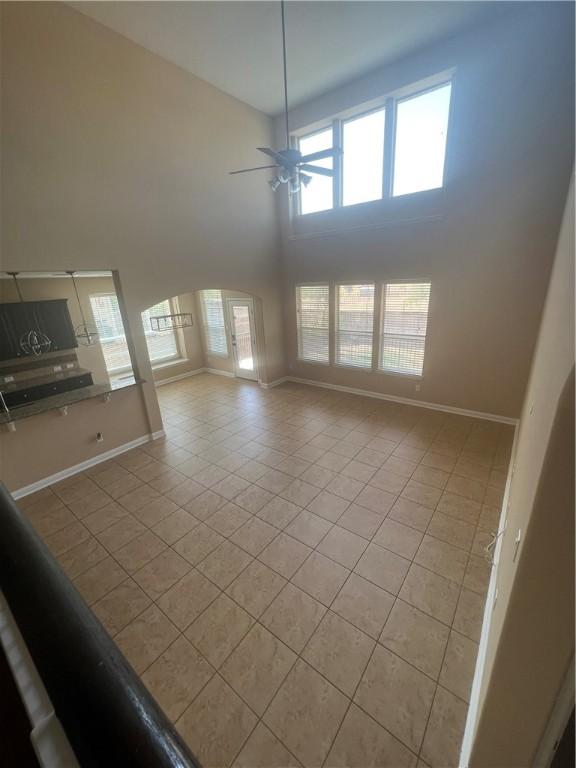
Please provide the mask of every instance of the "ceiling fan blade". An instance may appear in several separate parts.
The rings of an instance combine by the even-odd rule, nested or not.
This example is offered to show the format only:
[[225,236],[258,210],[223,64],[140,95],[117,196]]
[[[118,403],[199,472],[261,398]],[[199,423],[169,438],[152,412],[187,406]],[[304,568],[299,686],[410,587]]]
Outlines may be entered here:
[[304,162],[308,162],[322,159],[329,158],[342,153],[341,149],[337,147],[319,151],[305,156],[300,159]]
[[273,150],[269,148],[261,147],[256,148],[276,161],[279,165],[284,166],[286,160],[282,154]]
[[322,176],[331,177],[333,176],[333,170],[307,164],[301,164],[303,165],[298,165],[298,169],[311,173],[317,174]]
[[266,165],[268,166],[264,166],[256,167],[240,170],[229,172],[229,175],[241,174],[244,173],[259,170],[275,168],[280,167],[277,165]]

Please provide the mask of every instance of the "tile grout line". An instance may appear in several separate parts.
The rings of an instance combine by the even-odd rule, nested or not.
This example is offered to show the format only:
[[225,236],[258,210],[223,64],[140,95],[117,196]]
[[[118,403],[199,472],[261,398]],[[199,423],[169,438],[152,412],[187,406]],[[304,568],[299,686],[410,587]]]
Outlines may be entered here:
[[[319,516],[319,517],[327,522],[331,523],[330,527],[323,536],[317,544],[312,549],[312,550],[300,566],[300,568],[304,565],[314,552],[318,551],[318,548],[324,540],[334,528],[338,523],[338,522],[342,516],[350,506],[350,505],[354,503],[354,499],[352,500],[346,499],[347,503],[348,501],[348,506],[335,521],[327,520],[321,516]],[[252,559],[250,561],[245,567],[245,568],[236,575],[232,581],[231,584],[248,568],[250,564],[252,564],[256,559],[259,563],[263,563],[262,562],[259,558],[262,553],[267,546],[268,546],[274,542],[281,534],[281,533],[285,533],[286,528],[292,523],[288,523],[283,529],[277,529],[278,531],[274,537],[267,544],[258,554],[259,555],[253,555],[252,552],[248,552]],[[224,537],[225,540],[230,541],[232,536],[245,525],[255,518],[260,519],[262,518],[258,518],[258,512],[254,513],[248,510],[245,510],[250,514],[250,518],[247,520],[233,532],[227,536]],[[362,448],[358,448],[353,455],[344,457],[348,459],[346,463],[342,465],[342,467],[336,473],[337,477],[341,473],[344,468],[353,461],[358,461],[355,457],[364,449]],[[351,573],[355,573],[354,568],[356,567],[357,563],[360,558],[357,559],[355,564],[352,569],[348,568],[348,566],[343,566],[343,564],[332,558],[328,555],[324,555],[324,553],[318,553],[336,563],[342,567],[345,567],[348,572],[349,572],[344,583],[345,584],[348,579],[349,578]],[[312,437],[299,448],[295,448],[292,445],[292,449],[290,453],[286,454],[284,459],[280,460],[280,464],[284,461],[291,456],[292,456],[300,450],[306,445],[307,445],[312,441],[314,440],[314,437]],[[368,547],[370,543],[374,543],[378,546],[387,551],[392,551],[393,553],[394,554],[398,554],[392,550],[388,550],[375,542],[373,542],[373,539],[379,529],[379,527],[377,530],[370,539],[368,539],[363,536],[359,537],[362,538],[364,542],[365,540],[367,543],[364,549],[364,552],[367,547]],[[430,452],[431,448],[431,446],[433,446],[435,440],[436,440],[442,429],[441,427],[437,427],[434,433],[435,437],[433,438],[431,443],[429,442],[425,452],[425,455]],[[377,471],[382,468],[381,464],[380,467],[375,467],[371,465],[365,465],[369,467],[372,471],[373,469],[372,475],[367,482],[359,481],[361,482],[363,487],[370,485],[370,481],[374,475]],[[377,647],[379,643],[379,639],[375,641],[374,642],[374,647],[369,659],[361,675],[358,683],[355,690],[356,691],[361,681],[366,668],[369,662],[372,657],[374,651]],[[76,513],[72,512],[72,513],[88,532],[89,533],[89,537],[95,539],[93,540],[99,541],[96,537],[96,535],[92,533],[88,528],[87,530],[82,522],[82,519],[77,517]],[[356,423],[356,426],[350,427],[352,428],[348,430],[348,435],[351,431],[355,431],[359,425],[360,426],[367,418],[367,416],[363,416],[365,417],[358,422],[358,419],[355,419]],[[404,440],[406,436],[410,434],[410,430],[407,431],[409,432],[404,432],[404,436],[400,441],[396,441],[396,447],[392,453],[387,456],[389,456],[393,454],[395,452],[399,445],[401,445]],[[163,552],[167,550],[171,550],[175,552],[174,548],[173,550],[173,545],[178,541],[181,539],[177,539],[176,541],[171,544],[167,544],[167,542],[163,541],[163,543],[165,546]],[[295,475],[289,475],[289,484],[300,478],[301,477],[299,476],[303,474],[308,470],[303,470],[300,474],[300,475],[294,476]],[[196,570],[196,565],[200,564],[203,560],[207,558],[212,553],[208,553],[203,559],[194,565],[188,561],[186,562],[191,566],[191,570]],[[228,476],[234,476],[241,477],[240,475],[236,475],[236,471],[234,470],[231,471],[223,467],[221,468],[225,471]],[[366,432],[368,433],[362,433],[365,434],[369,438],[367,442],[371,442],[373,438],[374,440],[377,433],[371,432]],[[174,466],[166,464],[167,470],[166,468],[165,472],[169,471],[171,469],[174,471],[178,471],[177,466],[178,468],[178,464],[174,465]],[[151,485],[152,480],[149,482],[145,480],[142,480],[142,477],[138,475],[135,475],[135,473],[131,473],[136,477],[137,477],[140,482],[144,483],[148,483],[153,488],[155,487]],[[134,574],[130,573],[126,576],[126,578],[120,583],[125,583],[128,579],[129,578],[136,583],[134,579]],[[328,606],[327,610],[331,610],[331,607],[344,585],[342,585],[342,586],[338,592],[338,593],[332,600],[329,607]],[[109,551],[104,545],[103,548],[108,554],[110,556],[116,561],[114,562],[118,562],[114,556],[114,554]],[[304,651],[310,641],[310,637],[307,642],[297,657],[301,657],[301,655]],[[156,489],[153,490],[155,490],[159,493],[161,497],[166,497],[165,494],[169,492],[170,488],[165,492],[161,492]],[[306,507],[302,508],[300,508],[300,512],[298,512],[298,515],[301,514],[302,509],[304,509],[310,513],[311,514],[316,514],[310,510],[307,509],[308,504]],[[310,463],[310,467],[317,465],[318,461],[320,461],[322,457],[320,457],[314,462]],[[270,471],[274,469],[276,469],[276,467],[270,465],[270,464],[264,465],[268,467],[268,471]],[[146,524],[145,525],[145,526],[148,531],[152,531],[154,534],[153,527]],[[270,450],[275,451],[279,450],[277,449],[267,447],[263,452],[270,451]],[[401,491],[400,494],[396,495],[393,503],[397,503],[396,502],[401,496]],[[219,594],[226,594],[225,590],[221,590],[221,588],[217,585],[215,586],[217,586],[219,590]],[[390,510],[388,510],[382,519],[382,521],[383,521],[388,518],[388,515]],[[196,517],[197,525],[191,530],[194,530],[200,522],[206,524],[205,521],[200,521]],[[117,500],[122,497],[115,497],[117,498],[112,497],[112,501],[113,501],[117,503],[121,503]],[[213,444],[217,445],[222,441],[226,440],[226,436],[223,436],[220,441],[219,441]],[[258,456],[262,456],[262,452],[256,454],[258,455],[253,459],[248,459],[248,461],[253,460],[257,460]],[[225,459],[223,458],[221,459],[216,461],[213,465],[215,466],[219,466],[218,461],[222,461],[222,463]],[[329,422],[334,420],[335,416],[334,415],[334,411],[330,416]],[[283,419],[284,417],[285,419],[285,414],[284,412],[283,416],[279,416],[279,422],[282,423]],[[394,606],[399,598],[398,596],[399,592],[398,593],[395,597],[393,605]],[[475,535],[479,528],[479,524],[478,521],[475,527]],[[163,553],[160,553],[156,556],[147,562],[151,562],[162,554]],[[322,429],[320,432],[316,433],[316,437],[320,435],[325,434]],[[292,583],[291,580],[294,576],[296,574],[293,574],[287,581],[287,583]],[[157,605],[156,600],[152,600],[148,594],[147,597],[151,600],[153,604]],[[184,634],[184,631],[180,630],[179,631],[178,637],[179,637]],[[278,441],[274,439],[272,439],[270,444],[278,443]],[[257,485],[257,479],[256,481],[250,482],[250,485]],[[463,584],[460,585],[459,596],[461,593],[463,588]],[[469,562],[471,554],[471,549],[468,555],[467,562]],[[203,611],[190,623],[192,624],[201,614],[202,616]],[[468,440],[473,430],[469,430],[467,434],[468,434]],[[234,499],[237,497],[233,497],[232,499],[226,501],[229,502],[234,503]],[[316,495],[316,496],[320,494],[324,489],[320,488],[320,489]],[[425,532],[424,531],[425,535],[431,535],[427,533],[429,525],[429,523]],[[282,408],[277,410],[281,413],[286,409]],[[99,486],[105,493],[106,491],[105,487],[101,486]],[[276,598],[278,596],[276,595],[272,600],[270,604],[272,604]],[[260,616],[260,618],[267,609],[266,607],[262,612]],[[260,621],[260,619],[257,619],[256,622],[263,626]],[[283,682],[282,682],[278,688],[276,692],[277,693],[281,686],[282,686]],[[382,427],[382,425],[387,420],[383,420],[385,421],[377,426]],[[404,583],[404,581],[408,572],[406,572],[402,583]],[[184,450],[186,449],[178,448],[178,447],[174,450]],[[214,483],[213,485],[208,487],[208,490],[211,490],[211,487],[214,487]],[[463,449],[461,447],[459,456],[460,455],[461,455]],[[421,466],[420,462],[419,461],[416,465],[417,466]],[[319,675],[320,673],[314,668],[316,667],[312,667]],[[123,468],[128,472],[130,472],[130,470],[129,470],[124,467]],[[279,494],[275,495],[279,498],[282,498]],[[209,606],[207,606],[202,610],[207,610]],[[340,723],[337,733],[339,732],[341,725]],[[159,476],[164,473],[160,473],[155,477],[159,477]],[[193,476],[192,478],[191,478],[187,476],[187,479],[191,479],[194,480]],[[486,486],[484,490],[484,496],[486,493]],[[355,535],[359,535],[352,531],[350,532],[354,534]],[[348,712],[350,705],[350,703],[346,711],[347,712]],[[119,564],[122,569],[125,570],[124,567]],[[414,562],[413,557],[410,561],[410,562]],[[133,514],[128,511],[127,510],[127,514]],[[233,653],[235,649],[231,650],[231,654]],[[323,449],[326,453],[326,450],[331,450],[329,449]],[[178,510],[183,508],[178,506]],[[357,497],[357,495],[362,491],[358,491],[358,493],[355,498]],[[245,550],[241,547],[242,551],[247,551]],[[334,684],[329,682],[331,681],[328,681],[332,686]],[[192,454],[192,456],[197,455],[199,454]],[[179,580],[178,580],[174,583],[177,584]],[[157,460],[155,456],[153,460]],[[278,466],[278,462],[276,462],[276,466]],[[228,589],[229,585],[224,589]],[[376,586],[381,589],[382,588],[377,585]],[[243,638],[238,642],[242,642]],[[240,448],[235,449],[240,451]],[[318,486],[315,486],[316,489],[318,489]],[[311,638],[314,634],[314,631],[311,636]],[[176,642],[177,637],[173,642]],[[436,685],[438,686],[438,684],[435,680]],[[260,436],[262,436],[262,432],[261,431]],[[134,538],[136,539],[139,537],[137,536]],[[141,567],[146,567],[146,564],[143,566]],[[401,584],[400,589],[403,588]],[[326,616],[326,612],[325,611],[324,616]],[[353,624],[351,624],[351,626],[356,626]],[[187,625],[189,626],[185,629],[188,629],[190,625]],[[327,416],[329,412],[327,410]],[[251,439],[256,439],[257,441],[257,438],[253,438]],[[363,444],[367,446],[367,443]],[[232,453],[234,453],[234,450],[232,450]],[[354,480],[356,479],[354,478],[350,478]],[[203,494],[206,491],[202,491]],[[432,511],[434,515],[434,510],[432,510]],[[187,512],[187,514],[192,514],[188,512]],[[156,526],[159,523],[155,523]],[[299,569],[297,569],[296,573],[297,573]],[[281,590],[284,589],[284,585]],[[170,590],[173,587],[169,587]],[[211,601],[210,605],[211,605],[213,601]],[[282,642],[280,638],[278,638],[278,639]],[[346,715],[346,713],[345,712],[344,719]],[[319,466],[321,467],[323,465],[318,465]],[[414,426],[414,424],[412,428],[413,430]],[[355,629],[361,629],[359,628],[355,627],[357,628]],[[409,479],[406,481],[409,482]],[[274,426],[272,423],[272,427]],[[382,431],[381,429],[378,431]],[[169,439],[168,437],[168,441],[169,443]],[[204,450],[208,450],[210,449],[206,449]],[[339,454],[337,455],[341,455],[343,454]],[[331,482],[330,480],[328,484]],[[372,486],[370,487],[374,487],[376,486]],[[211,526],[207,527],[211,528]],[[441,539],[438,541],[442,541]],[[127,542],[127,544],[129,543],[131,542]],[[236,542],[232,542],[230,543],[234,543]],[[370,639],[374,640],[374,638]],[[212,665],[210,665],[211,667],[212,669]],[[325,679],[327,680],[327,678],[323,678]],[[84,516],[87,517],[88,515]],[[418,532],[422,533],[421,531]],[[359,630],[362,631],[363,633],[363,630]],[[263,431],[266,432],[266,430]],[[228,597],[230,597],[229,594]],[[237,646],[234,647],[237,648]],[[404,658],[403,661],[405,661]],[[324,677],[323,674],[322,677]],[[220,417],[215,417],[218,418]],[[364,462],[359,462],[362,463]],[[240,467],[236,468],[237,469]],[[153,480],[155,479],[154,477]],[[305,482],[307,481],[302,481]],[[257,486],[260,487],[262,486]],[[309,504],[311,503],[310,501]],[[94,510],[97,511],[99,510]],[[139,518],[134,518],[137,519]],[[208,519],[210,518],[205,518]],[[162,521],[157,521],[160,522]],[[53,531],[56,532],[58,531]],[[186,535],[185,533],[184,536]],[[291,534],[286,534],[289,535]],[[450,545],[453,546],[455,545]],[[360,557],[362,556],[361,554]],[[268,567],[270,566],[265,566]],[[86,569],[89,570],[91,569]],[[98,598],[101,599],[103,598]],[[216,599],[218,598],[213,598]],[[269,631],[271,630],[266,630]],[[398,657],[401,658],[403,657]],[[292,666],[291,669],[293,668]]]

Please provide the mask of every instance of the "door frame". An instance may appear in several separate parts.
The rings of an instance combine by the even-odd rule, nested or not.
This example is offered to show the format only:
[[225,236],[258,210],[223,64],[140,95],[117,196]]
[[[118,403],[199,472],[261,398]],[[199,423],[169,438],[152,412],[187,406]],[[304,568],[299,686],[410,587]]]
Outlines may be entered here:
[[494,606],[498,595],[497,585],[498,575],[498,568],[503,541],[503,535],[507,527],[507,523],[510,489],[515,468],[519,431],[519,421],[515,427],[511,455],[501,509],[495,544],[490,578],[485,602],[481,634],[470,695],[470,699],[462,741],[458,766],[468,768],[480,715],[480,698],[483,676],[486,664],[489,636]]
[[[241,378],[254,381],[259,381],[259,360],[256,327],[253,298],[248,296],[247,298],[236,297],[225,298],[226,310],[226,317],[232,353],[233,369],[233,373],[236,378]],[[237,361],[236,346],[234,339],[234,322],[233,307],[235,304],[248,305],[251,338],[254,367],[253,371],[244,371],[238,367]]]

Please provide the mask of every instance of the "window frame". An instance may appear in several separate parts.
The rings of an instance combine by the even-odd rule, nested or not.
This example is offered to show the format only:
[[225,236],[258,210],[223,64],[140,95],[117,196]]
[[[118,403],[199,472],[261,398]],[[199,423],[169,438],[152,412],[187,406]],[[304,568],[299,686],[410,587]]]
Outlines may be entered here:
[[[332,146],[338,146],[336,140],[340,141],[340,137],[335,134],[335,120],[324,122],[319,127],[317,126],[312,130],[308,130],[304,133],[293,134],[290,138],[293,148],[300,150],[300,144],[302,140],[307,139],[331,129],[332,131]],[[317,211],[306,213],[302,213],[302,196],[299,191],[294,197],[295,203],[295,213],[299,216],[308,216],[321,213],[326,213],[326,211],[333,210],[336,206],[336,199],[335,195],[337,194],[334,182],[337,175],[337,166],[341,165],[339,156],[333,158],[332,197],[332,208],[327,208],[321,211]]]
[[[426,344],[429,334],[432,288],[432,279],[426,276],[395,279],[367,280],[326,281],[299,283],[294,285],[294,322],[296,333],[296,350],[295,363],[339,368],[352,371],[398,377],[419,382],[424,379],[426,371]],[[430,285],[426,334],[422,337],[424,341],[424,356],[422,370],[420,374],[389,370],[381,368],[382,343],[384,322],[386,286],[391,285],[401,285],[403,284],[411,285],[418,284],[426,284]],[[369,285],[374,287],[374,291],[371,364],[365,367],[341,363],[337,360],[339,287],[349,285]],[[328,287],[329,303],[328,328],[329,353],[327,362],[303,359],[299,355],[298,330],[298,309],[297,288],[302,287],[313,287],[316,286]]]
[[[296,362],[325,367],[332,365],[332,345],[331,341],[332,337],[333,315],[331,296],[331,286],[330,282],[308,282],[304,283],[297,283],[294,287],[294,300],[296,324]],[[299,320],[299,310],[298,289],[309,287],[326,287],[328,290],[328,326],[327,330],[328,338],[328,361],[312,360],[300,357]]]
[[[410,93],[397,96],[394,99],[394,108],[393,135],[391,138],[390,176],[389,181],[389,195],[390,199],[398,199],[427,193],[436,190],[445,188],[445,170],[453,101],[453,76],[452,76],[434,84]],[[444,160],[442,168],[442,185],[424,190],[418,190],[396,195],[393,194],[394,175],[394,165],[396,150],[397,128],[397,109],[399,104],[418,98],[448,85],[451,85],[450,97],[448,109],[445,150],[444,155]]]
[[[199,298],[202,322],[202,338],[206,356],[224,359],[230,359],[229,327],[227,320],[224,302],[225,300],[222,294],[222,289],[201,289]],[[204,297],[204,293],[211,290],[220,292],[220,299],[222,307],[222,316],[224,335],[226,346],[226,352],[216,352],[210,351],[208,343],[208,337],[206,331],[208,325],[206,315],[206,309]]]
[[[334,367],[361,372],[370,372],[374,371],[374,341],[377,340],[375,322],[377,314],[377,299],[378,281],[347,280],[334,283],[332,334],[333,342],[332,346],[331,363]],[[371,361],[369,366],[359,366],[338,362],[338,340],[339,330],[338,326],[339,306],[339,289],[346,286],[373,286],[372,328],[371,351]]]
[[[117,293],[113,291],[100,291],[98,292],[89,294],[88,298],[93,321],[99,333],[98,343],[100,347],[107,373],[111,379],[116,378],[121,375],[134,370],[134,367],[128,342],[124,320]],[[105,298],[114,297],[118,304],[118,310],[120,318],[122,322],[123,332],[123,338],[127,349],[129,360],[129,365],[111,369],[108,368],[105,354],[104,353],[104,343],[100,334],[91,299],[94,298]]]
[[381,104],[347,116],[336,119],[334,122],[338,124],[339,135],[338,133],[339,143],[335,146],[341,146],[343,150],[344,136],[344,128],[345,124],[368,116],[381,111],[384,112],[384,134],[383,141],[382,172],[382,197],[356,203],[344,204],[344,171],[343,154],[338,156],[338,166],[339,178],[335,187],[337,187],[338,205],[333,207],[348,208],[376,202],[385,198],[386,186],[386,168],[387,136],[388,130],[387,125],[389,114],[390,99],[386,98]]
[[[186,357],[183,353],[183,341],[180,334],[177,329],[168,329],[173,335],[176,347],[176,353],[162,358],[159,360],[152,361],[149,349],[147,344],[148,354],[152,370],[160,369],[171,365],[175,365],[186,361]],[[168,302],[169,314],[177,314],[179,310],[176,296],[159,302],[143,311],[147,311],[158,304]],[[147,343],[147,336],[152,333],[156,333],[151,328],[146,329],[143,322],[143,327],[145,338]],[[163,334],[169,331],[162,331]]]
[[[385,375],[392,376],[421,381],[424,377],[426,362],[426,343],[428,336],[428,326],[430,314],[430,299],[432,292],[432,280],[429,278],[418,279],[414,278],[407,278],[405,279],[395,279],[382,281],[380,285],[379,317],[378,326],[378,347],[375,349],[376,361],[374,372]],[[382,368],[382,342],[384,335],[384,328],[386,297],[386,289],[388,285],[419,285],[426,284],[430,285],[427,315],[426,335],[418,338],[424,339],[422,372],[418,374],[408,372],[394,371]]]
[[[332,178],[333,188],[333,206],[322,211],[302,213],[300,192],[292,196],[293,202],[291,208],[293,216],[304,217],[325,214],[331,211],[358,207],[426,194],[446,188],[446,159],[448,151],[452,118],[455,72],[452,68],[391,92],[383,96],[339,113],[328,120],[324,119],[312,125],[293,132],[291,136],[291,145],[295,148],[300,148],[300,141],[332,127],[333,147],[343,147],[343,127],[345,123],[384,109],[384,141],[381,197],[373,200],[343,205],[343,168],[342,155],[335,155],[333,165],[334,173]],[[399,103],[416,98],[438,89],[449,84],[451,85],[450,101],[448,110],[446,144],[441,186],[393,196],[394,169],[394,158],[396,142],[397,108]]]

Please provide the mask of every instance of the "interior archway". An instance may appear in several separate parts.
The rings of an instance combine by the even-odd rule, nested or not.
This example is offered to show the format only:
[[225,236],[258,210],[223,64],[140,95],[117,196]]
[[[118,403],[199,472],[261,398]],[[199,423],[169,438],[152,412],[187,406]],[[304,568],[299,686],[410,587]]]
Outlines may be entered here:
[[261,381],[265,373],[266,360],[263,322],[262,303],[260,298],[239,290],[220,287],[208,287],[164,298],[142,311],[142,324],[154,380],[156,386],[202,372],[210,372],[227,376]]

